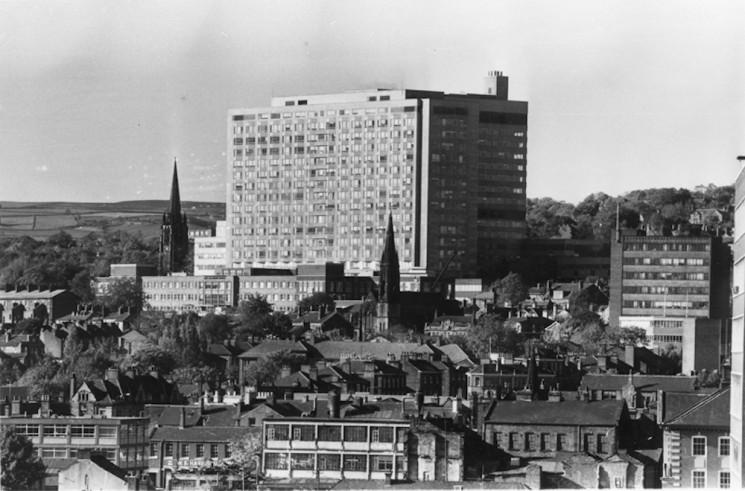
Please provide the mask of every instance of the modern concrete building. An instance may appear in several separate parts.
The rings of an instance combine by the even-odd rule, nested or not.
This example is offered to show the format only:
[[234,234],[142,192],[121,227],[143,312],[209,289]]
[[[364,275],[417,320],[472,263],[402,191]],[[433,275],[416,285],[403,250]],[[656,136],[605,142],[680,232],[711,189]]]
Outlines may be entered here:
[[155,276],[143,277],[142,281],[145,304],[145,310],[176,311],[176,312],[209,311],[219,308],[236,306],[238,302],[238,276],[188,276],[184,274],[174,274],[167,276]]
[[691,330],[705,319],[721,321],[711,323],[711,332],[718,337],[727,331],[726,319],[730,316],[729,306],[730,270],[731,253],[720,237],[702,236],[664,236],[632,235],[622,233],[611,245],[610,325],[624,327],[640,327],[646,330],[652,347],[662,347],[668,344],[683,346],[684,339],[693,335],[684,336],[684,330]]
[[393,217],[402,273],[436,274],[448,263],[448,276],[476,276],[481,264],[498,263],[503,242],[524,238],[528,103],[508,100],[507,77],[492,71],[485,81],[485,94],[446,94],[442,92],[395,89],[383,89],[323,95],[274,97],[269,107],[229,110],[228,119],[227,255],[229,267],[279,265],[283,268],[303,264],[345,263],[347,271],[368,274],[377,269],[389,212]]
[[193,263],[194,275],[199,276],[208,276],[220,274],[220,270],[224,269],[226,264],[226,222],[221,220],[216,223],[215,235],[194,237],[194,259]]
[[737,157],[741,164],[741,168],[735,183],[735,232],[733,250],[734,261],[732,285],[732,335],[731,368],[730,436],[731,447],[731,487],[737,489],[743,487],[743,476],[745,472],[743,465],[743,442],[745,438],[743,423],[743,417],[745,409],[745,392],[743,388],[743,377],[745,370],[745,236],[745,157]]

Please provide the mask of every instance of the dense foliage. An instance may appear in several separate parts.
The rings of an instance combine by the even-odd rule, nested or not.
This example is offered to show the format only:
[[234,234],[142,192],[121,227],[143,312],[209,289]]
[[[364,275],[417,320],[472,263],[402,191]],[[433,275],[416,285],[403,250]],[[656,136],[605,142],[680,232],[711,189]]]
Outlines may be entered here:
[[679,227],[684,231],[688,226],[690,214],[699,209],[716,209],[724,212],[726,218],[720,223],[716,217],[707,217],[703,225],[712,228],[720,227],[727,229],[733,226],[732,217],[734,193],[734,186],[717,186],[710,184],[706,186],[698,186],[692,191],[686,189],[660,188],[632,191],[616,198],[603,193],[593,193],[576,205],[548,198],[528,199],[527,206],[527,219],[530,238],[572,237],[578,239],[608,240],[616,224],[616,215],[618,211],[622,227],[633,228],[641,225],[648,226],[653,233],[668,228]]
[[16,433],[15,428],[9,425],[4,425],[0,430],[0,484],[3,489],[19,490],[24,489],[31,489],[43,483],[46,473],[45,466],[39,457],[35,454],[33,445],[30,439],[24,435]]
[[0,239],[0,284],[10,284],[23,286],[68,288],[79,296],[84,303],[93,300],[90,279],[96,276],[108,276],[111,263],[148,264],[156,264],[158,245],[157,239],[145,240],[141,234],[132,235],[125,232],[112,232],[101,235],[92,234],[80,239],[75,239],[66,232],[60,232],[51,236],[45,241],[38,241],[26,236],[22,237]]

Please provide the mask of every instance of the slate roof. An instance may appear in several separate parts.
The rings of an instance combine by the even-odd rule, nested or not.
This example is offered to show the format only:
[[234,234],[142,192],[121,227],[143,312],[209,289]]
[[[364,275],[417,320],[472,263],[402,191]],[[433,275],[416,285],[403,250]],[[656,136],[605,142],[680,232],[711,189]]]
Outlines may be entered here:
[[699,427],[729,428],[730,424],[730,388],[728,387],[711,395],[694,406],[668,421],[664,423],[665,426],[674,427],[688,427],[692,426]]
[[327,360],[340,360],[343,356],[350,355],[354,358],[363,359],[385,359],[388,354],[393,354],[398,359],[400,359],[401,354],[410,352],[416,349],[420,345],[416,343],[378,343],[347,341],[323,341],[315,344],[314,347],[323,358]]
[[623,400],[604,400],[591,402],[579,401],[565,401],[561,402],[539,401],[499,401],[490,409],[486,421],[491,423],[549,425],[615,426],[620,420],[625,403]]
[[701,402],[711,394],[702,392],[694,392],[692,393],[666,393],[664,401],[664,413],[662,416],[662,421],[669,421]]
[[238,356],[241,358],[258,358],[282,351],[289,350],[295,352],[303,352],[307,353],[308,349],[306,345],[299,341],[287,340],[266,340],[261,343],[247,350]]
[[130,329],[121,335],[121,339],[122,338],[128,341],[140,341],[145,342],[149,339],[139,331],[135,329]]
[[154,441],[196,442],[228,442],[248,433],[262,431],[260,427],[212,427],[196,426],[182,429],[177,426],[163,426],[155,429],[149,440]]
[[111,474],[123,481],[126,482],[128,473],[123,469],[112,462],[108,461],[104,456],[98,455],[94,455],[89,458],[90,462],[94,464],[110,474]]
[[[698,390],[697,381],[696,377],[689,376],[669,375],[635,375],[633,377],[633,383],[637,390],[646,392],[653,391],[662,390],[666,392],[693,392]],[[610,391],[621,390],[624,386],[628,384],[630,377],[627,375],[605,374],[588,374],[584,376],[580,385],[580,390],[587,388],[591,390],[606,390]]]
[[59,289],[55,290],[41,290],[43,291],[36,290],[30,291],[26,290],[18,291],[0,291],[0,300],[10,300],[8,301],[17,300],[42,299],[50,299],[69,291],[64,289]]
[[153,405],[149,404],[145,406],[145,415],[151,418],[151,424],[156,424],[160,426],[179,426],[182,410],[183,410],[185,418],[185,426],[188,427],[196,426],[200,420],[201,416],[200,406]]

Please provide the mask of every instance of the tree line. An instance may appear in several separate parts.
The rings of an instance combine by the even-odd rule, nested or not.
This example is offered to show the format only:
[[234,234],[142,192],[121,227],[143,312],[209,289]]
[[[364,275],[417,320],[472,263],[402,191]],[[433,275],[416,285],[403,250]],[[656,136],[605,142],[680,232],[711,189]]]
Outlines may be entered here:
[[601,192],[591,194],[576,205],[546,197],[527,200],[527,222],[530,238],[541,239],[559,237],[569,237],[577,239],[609,240],[616,225],[616,216],[618,211],[621,226],[628,228],[647,227],[654,231],[677,227],[684,229],[688,227],[690,214],[698,209],[716,209],[724,212],[724,219],[720,222],[717,217],[707,217],[704,225],[710,228],[732,229],[733,225],[734,195],[734,186],[717,186],[710,184],[706,186],[697,186],[694,190],[669,188],[654,188],[642,190],[636,190],[614,197]]

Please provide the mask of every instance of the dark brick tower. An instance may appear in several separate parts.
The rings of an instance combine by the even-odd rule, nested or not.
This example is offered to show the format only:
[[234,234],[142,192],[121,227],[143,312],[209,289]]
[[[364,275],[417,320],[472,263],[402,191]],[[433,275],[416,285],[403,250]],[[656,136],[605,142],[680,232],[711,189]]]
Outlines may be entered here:
[[176,160],[174,160],[174,166],[169,208],[163,215],[163,222],[161,228],[161,235],[159,251],[158,274],[163,275],[174,272],[183,272],[188,259],[189,250],[187,216],[181,212],[180,195]]
[[388,330],[391,326],[400,323],[400,276],[399,261],[394,239],[392,215],[389,214],[389,218],[384,249],[382,255],[380,265],[379,295],[377,309],[376,329],[379,332]]

